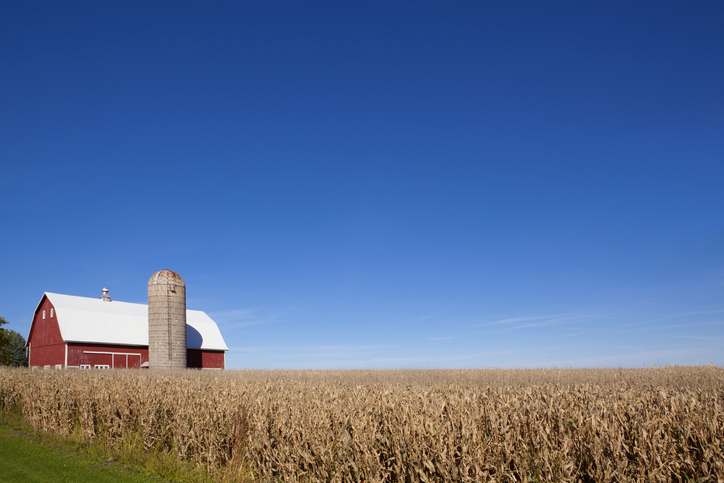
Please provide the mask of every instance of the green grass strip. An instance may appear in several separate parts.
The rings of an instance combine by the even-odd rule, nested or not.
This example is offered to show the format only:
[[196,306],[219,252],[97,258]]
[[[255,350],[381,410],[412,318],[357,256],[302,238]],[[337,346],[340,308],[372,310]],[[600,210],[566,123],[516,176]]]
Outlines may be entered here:
[[53,446],[34,437],[16,430],[0,427],[0,480],[4,483],[31,483],[35,482],[72,483],[84,483],[88,482],[109,483],[121,482],[136,483],[160,482],[159,478],[144,474],[117,464],[64,448]]

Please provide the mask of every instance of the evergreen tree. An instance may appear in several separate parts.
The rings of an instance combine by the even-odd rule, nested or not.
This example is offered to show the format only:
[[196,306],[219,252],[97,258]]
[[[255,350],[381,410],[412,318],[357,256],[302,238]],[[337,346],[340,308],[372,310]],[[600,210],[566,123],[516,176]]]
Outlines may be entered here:
[[6,347],[6,359],[8,364],[13,367],[28,367],[28,360],[26,348],[26,341],[22,335],[12,330],[9,330],[9,343]]

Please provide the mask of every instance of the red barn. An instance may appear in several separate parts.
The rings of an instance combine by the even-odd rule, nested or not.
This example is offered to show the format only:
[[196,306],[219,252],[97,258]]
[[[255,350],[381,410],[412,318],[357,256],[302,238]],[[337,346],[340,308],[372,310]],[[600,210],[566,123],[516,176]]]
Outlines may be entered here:
[[[29,366],[36,368],[77,368],[82,369],[99,368],[139,368],[148,366],[149,354],[148,305],[141,304],[112,301],[104,288],[104,295],[99,299],[49,293],[45,292],[35,311],[28,338]],[[187,336],[187,368],[225,369],[225,353],[228,349],[216,323],[203,311],[187,310],[186,332]]]

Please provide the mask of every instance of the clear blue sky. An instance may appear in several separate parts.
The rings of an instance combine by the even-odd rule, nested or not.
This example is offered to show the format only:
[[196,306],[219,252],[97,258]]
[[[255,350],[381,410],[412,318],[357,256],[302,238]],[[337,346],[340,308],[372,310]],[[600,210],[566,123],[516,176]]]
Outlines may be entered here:
[[724,4],[720,2],[195,2],[21,2],[0,4],[0,314],[26,337],[33,311],[44,291],[98,298],[105,284],[114,300],[145,303],[149,275],[165,267],[179,273],[187,282],[188,308],[205,311],[218,322],[229,348],[228,367],[275,368],[627,366],[724,362]]

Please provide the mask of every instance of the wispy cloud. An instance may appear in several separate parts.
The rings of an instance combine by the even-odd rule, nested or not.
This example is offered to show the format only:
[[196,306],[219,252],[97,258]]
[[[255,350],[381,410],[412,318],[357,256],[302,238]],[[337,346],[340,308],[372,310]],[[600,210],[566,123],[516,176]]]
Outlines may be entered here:
[[584,335],[586,335],[597,332],[600,332],[601,328],[597,330],[588,330],[571,333],[565,334],[560,335],[559,337],[565,338],[576,337]]
[[623,346],[619,345],[617,346],[613,346],[613,348],[618,349],[631,350],[638,351],[642,352],[647,350],[646,349],[638,347],[628,346]]
[[536,320],[541,320],[550,319],[562,316],[568,314],[555,314],[553,315],[527,316],[510,318],[502,319],[494,321],[477,324],[478,327],[501,325],[505,325],[514,324],[522,322],[526,322]]
[[316,346],[254,346],[232,347],[232,351],[250,354],[263,355],[275,358],[289,359],[298,357],[311,358],[338,358],[347,359],[389,352],[391,346],[383,345],[318,345]]
[[230,353],[231,366],[235,365],[247,367],[305,368],[348,368],[375,367],[381,365],[373,361],[392,356],[393,352],[391,346],[375,345],[319,345],[317,346],[258,346],[232,347]]
[[644,326],[641,324],[632,324],[620,326],[615,328],[618,332],[625,333],[623,332],[650,331],[661,330],[666,329],[686,327],[689,328],[695,325],[701,325],[698,323],[688,323],[686,324],[678,324],[666,325],[652,326],[648,325]]
[[519,329],[536,327],[540,327],[556,325],[571,324],[587,319],[598,317],[602,317],[604,315],[581,315],[577,316],[570,316],[553,318],[536,322],[528,323],[516,326],[515,329]]
[[370,360],[371,365],[380,364],[386,364],[384,365],[395,364],[416,363],[420,365],[424,365],[452,363],[460,361],[482,360],[493,357],[510,354],[512,351],[489,351],[485,352],[452,355],[432,356],[423,355],[419,356],[399,357],[385,357],[375,358]]
[[621,354],[613,354],[556,361],[552,363],[557,366],[589,367],[612,366],[625,366],[647,364],[651,365],[663,363],[693,363],[694,358],[703,356],[710,353],[697,347],[698,348],[688,348],[664,350],[652,351],[639,351]]
[[588,319],[608,317],[616,314],[554,314],[552,315],[531,316],[502,319],[488,323],[478,324],[478,327],[493,327],[497,326],[506,331],[559,325],[570,324],[574,324]]
[[[601,318],[607,318],[607,330],[616,329],[616,330],[625,329],[657,330],[667,328],[679,327],[683,325],[652,325],[670,320],[675,321],[682,318],[689,318],[687,325],[694,323],[704,323],[701,319],[702,315],[724,314],[724,309],[717,307],[702,307],[665,314],[657,313],[642,314],[638,313],[627,313],[582,314],[566,313],[543,315],[533,315],[505,318],[476,324],[476,327],[486,327],[490,328],[498,326],[507,330],[512,330],[550,326],[554,325],[573,324],[580,321]],[[579,334],[567,334],[568,338]],[[711,321],[710,323],[716,323],[720,321]]]
[[275,323],[279,320],[274,316],[261,316],[262,308],[245,308],[243,309],[235,309],[210,313],[209,316],[226,329],[241,328]]
[[683,317],[688,317],[697,315],[714,314],[719,314],[724,313],[724,309],[717,309],[715,310],[695,310],[670,314],[656,318],[651,320],[651,322],[659,322],[678,318]]
[[467,361],[467,364],[481,363],[511,352],[502,350],[480,352],[432,355],[415,353],[396,346],[385,345],[311,345],[309,346],[247,346],[231,347],[229,358],[231,365],[237,364],[249,367],[251,360],[258,367],[294,367],[298,368],[309,367],[321,368],[366,367],[395,367],[454,366],[456,362]]
[[[719,361],[721,357],[719,347],[724,339],[717,323],[707,319],[718,318],[721,310],[709,307],[701,310],[682,310],[668,318],[665,313],[606,313],[602,310],[583,313],[528,314],[515,317],[483,319],[472,322],[487,337],[479,341],[463,336],[443,335],[450,332],[448,323],[441,323],[431,332],[439,332],[436,336],[425,335],[425,340],[431,341],[424,350],[411,342],[352,339],[329,340],[330,344],[317,344],[318,339],[301,339],[271,340],[272,344],[232,347],[229,357],[232,366],[305,368],[444,367],[484,366],[536,367],[541,365],[589,367],[598,366],[636,366],[668,363],[679,364]],[[230,310],[211,314],[224,328],[281,323],[294,314],[267,315],[267,310],[262,307]],[[555,339],[558,345],[547,347],[546,343]],[[513,339],[522,341],[522,345],[511,343]],[[585,350],[581,350],[581,344],[589,344]]]
[[664,337],[676,338],[693,339],[699,340],[718,341],[724,341],[724,338],[709,337],[703,336],[699,336],[677,335],[664,335]]

